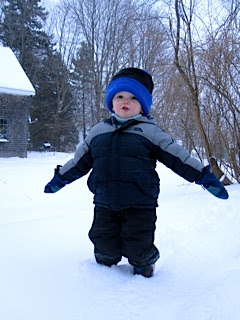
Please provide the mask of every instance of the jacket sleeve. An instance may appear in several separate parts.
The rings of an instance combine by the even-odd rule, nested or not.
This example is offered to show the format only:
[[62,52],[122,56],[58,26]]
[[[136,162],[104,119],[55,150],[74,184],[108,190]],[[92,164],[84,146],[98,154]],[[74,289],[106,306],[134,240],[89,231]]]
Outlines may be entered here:
[[102,128],[102,125],[97,125],[93,127],[83,143],[79,144],[77,147],[74,157],[62,166],[57,166],[53,179],[45,186],[44,193],[54,193],[58,191],[66,185],[80,178],[88,173],[91,169],[93,165],[93,160],[91,152],[90,144],[92,139],[102,131],[100,130],[105,130],[105,128]]
[[77,148],[74,157],[71,159],[60,168],[59,172],[62,179],[67,180],[70,182],[72,182],[80,178],[85,175],[90,171],[92,167],[93,161],[90,148],[88,136],[85,141],[77,146]]
[[62,179],[72,182],[80,178],[88,173],[92,168],[93,164],[93,160],[91,150],[91,143],[94,138],[100,134],[104,133],[107,130],[112,130],[110,126],[102,122],[100,122],[93,127],[90,131],[83,143],[79,144],[77,147],[74,157],[71,159],[64,165],[60,168],[59,172]]
[[159,128],[158,128],[155,136],[154,143],[156,147],[156,153],[157,159],[169,168],[174,172],[188,181],[193,182],[199,179],[202,173],[204,167],[202,163],[196,159],[191,156],[188,151],[174,141],[170,135],[165,133]]
[[78,146],[75,154],[74,158],[70,160],[63,166],[58,165],[55,171],[54,176],[49,183],[45,186],[44,191],[46,193],[54,193],[58,191],[68,184],[85,175],[91,169],[92,165],[92,161],[90,149],[85,141],[84,143]]

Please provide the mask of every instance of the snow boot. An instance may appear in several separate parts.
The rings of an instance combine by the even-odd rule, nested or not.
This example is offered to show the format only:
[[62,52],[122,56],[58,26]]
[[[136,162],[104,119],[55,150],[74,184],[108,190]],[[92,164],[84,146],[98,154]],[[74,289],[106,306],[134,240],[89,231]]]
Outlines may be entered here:
[[155,265],[153,264],[154,265],[144,266],[145,267],[138,266],[134,266],[134,275],[141,275],[147,278],[149,278],[153,276],[154,275],[154,271]]

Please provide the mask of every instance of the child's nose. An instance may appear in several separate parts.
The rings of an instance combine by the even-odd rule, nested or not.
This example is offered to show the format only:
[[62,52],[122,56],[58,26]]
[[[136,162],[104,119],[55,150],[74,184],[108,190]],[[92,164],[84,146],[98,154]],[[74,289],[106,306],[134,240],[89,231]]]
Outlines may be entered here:
[[130,100],[129,98],[124,98],[123,104],[124,103],[125,104],[129,104]]

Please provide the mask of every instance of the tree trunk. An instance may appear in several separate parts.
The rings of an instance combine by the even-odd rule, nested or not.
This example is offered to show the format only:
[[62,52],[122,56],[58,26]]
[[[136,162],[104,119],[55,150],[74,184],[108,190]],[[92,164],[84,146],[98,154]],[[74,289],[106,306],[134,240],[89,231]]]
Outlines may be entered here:
[[[197,77],[195,67],[193,46],[192,42],[191,23],[192,19],[188,17],[185,11],[184,6],[182,0],[175,0],[175,9],[177,21],[177,25],[175,45],[174,49],[175,51],[175,64],[179,72],[186,84],[190,92],[192,100],[192,111],[193,119],[200,134],[207,158],[210,163],[212,162],[212,167],[214,172],[219,178],[224,176],[224,174],[219,167],[215,158],[213,157],[211,147],[209,142],[201,120],[200,104],[199,99],[199,93]],[[183,20],[187,28],[186,37],[187,35],[188,43],[186,46],[187,58],[188,60],[186,64],[188,69],[186,73],[179,60],[180,42],[181,19]],[[222,182],[222,183],[227,185],[231,182],[225,177]],[[179,10],[179,6],[182,8]],[[180,11],[181,9],[181,17],[180,15]]]

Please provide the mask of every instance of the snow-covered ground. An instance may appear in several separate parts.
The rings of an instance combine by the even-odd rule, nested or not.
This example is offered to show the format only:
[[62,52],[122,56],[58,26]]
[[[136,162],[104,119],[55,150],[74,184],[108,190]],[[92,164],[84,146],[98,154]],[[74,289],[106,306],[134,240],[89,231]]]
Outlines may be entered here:
[[92,195],[86,185],[87,176],[71,184],[55,194],[44,194],[43,190],[46,183],[52,178],[54,167],[58,164],[64,164],[72,155],[61,153],[30,153],[27,159],[13,158],[8,159],[0,158],[0,316],[1,320],[145,320],[153,319],[174,320],[240,320],[240,185],[228,186],[229,200],[219,200],[197,185],[188,183],[160,164],[158,170],[161,181],[161,194],[159,198],[158,218],[155,243],[161,252],[161,259],[156,263],[155,277],[148,279],[132,274],[132,269],[124,258],[118,266],[110,268],[96,264],[93,255],[93,247],[88,237],[93,215]]

